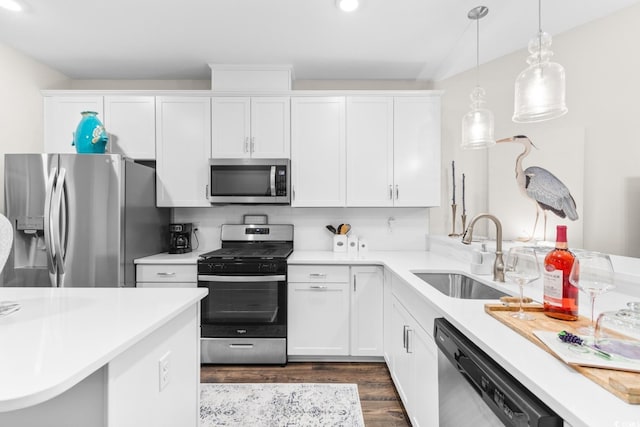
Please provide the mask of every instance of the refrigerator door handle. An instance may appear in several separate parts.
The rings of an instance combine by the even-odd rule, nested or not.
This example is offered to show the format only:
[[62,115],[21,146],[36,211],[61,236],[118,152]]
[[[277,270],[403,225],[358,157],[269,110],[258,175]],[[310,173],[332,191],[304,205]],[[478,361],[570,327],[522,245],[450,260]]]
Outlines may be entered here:
[[58,280],[58,287],[64,287],[64,279],[65,269],[64,262],[65,255],[62,250],[62,234],[67,232],[64,223],[61,227],[61,219],[66,220],[66,214],[63,212],[62,199],[64,188],[66,172],[65,168],[60,168],[54,191],[54,194],[52,199],[53,209],[53,216],[52,220],[53,226],[53,240],[54,246]]
[[51,213],[51,207],[54,189],[54,183],[56,179],[57,170],[54,166],[50,171],[46,186],[44,221],[44,232],[45,244],[48,261],[48,268],[51,286],[53,287],[57,286],[57,279],[56,258],[52,242],[53,239],[52,234],[53,234]]

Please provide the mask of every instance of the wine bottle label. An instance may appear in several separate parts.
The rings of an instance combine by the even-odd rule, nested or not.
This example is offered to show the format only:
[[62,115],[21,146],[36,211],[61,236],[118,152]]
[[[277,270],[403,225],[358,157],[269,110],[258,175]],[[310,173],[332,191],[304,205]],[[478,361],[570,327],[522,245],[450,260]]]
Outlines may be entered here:
[[545,270],[543,278],[544,290],[544,302],[550,305],[558,307],[562,307],[563,295],[563,270],[555,270],[551,271]]

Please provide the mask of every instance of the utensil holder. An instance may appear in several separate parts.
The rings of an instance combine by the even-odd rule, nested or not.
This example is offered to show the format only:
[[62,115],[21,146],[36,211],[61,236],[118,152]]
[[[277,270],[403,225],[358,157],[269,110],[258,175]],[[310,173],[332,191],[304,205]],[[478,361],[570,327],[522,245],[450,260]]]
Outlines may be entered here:
[[347,252],[347,236],[345,235],[334,235],[333,240],[333,251],[336,252]]

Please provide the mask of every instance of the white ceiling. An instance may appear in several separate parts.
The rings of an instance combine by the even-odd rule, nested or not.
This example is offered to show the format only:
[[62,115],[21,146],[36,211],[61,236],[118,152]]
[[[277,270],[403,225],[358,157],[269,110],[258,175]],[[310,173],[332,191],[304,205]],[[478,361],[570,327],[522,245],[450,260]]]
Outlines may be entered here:
[[[400,79],[439,80],[476,66],[476,23],[467,18],[467,11],[478,5],[489,6],[489,15],[480,21],[480,61],[485,62],[525,47],[538,28],[538,2],[534,0],[366,0],[358,12],[347,14],[337,9],[333,0],[123,0],[19,0],[27,10],[19,14],[0,9],[0,41],[75,79],[206,79],[210,77],[209,63],[292,64],[296,79]],[[545,0],[542,5],[542,29],[554,35],[636,3],[640,0]]]

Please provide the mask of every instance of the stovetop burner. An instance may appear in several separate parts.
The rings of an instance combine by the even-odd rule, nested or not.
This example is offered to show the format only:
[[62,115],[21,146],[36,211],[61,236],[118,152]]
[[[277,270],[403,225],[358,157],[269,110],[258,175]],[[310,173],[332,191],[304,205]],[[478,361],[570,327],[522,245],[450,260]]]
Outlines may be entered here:
[[269,225],[263,224],[257,225],[249,224],[235,225],[222,225],[221,236],[222,248],[200,255],[201,262],[232,259],[241,261],[242,260],[268,259],[281,260],[286,259],[293,251],[293,225]]
[[293,251],[293,247],[277,247],[267,248],[245,247],[231,247],[227,248],[223,248],[200,255],[204,260],[215,259],[236,259],[240,258],[275,259],[286,259]]

